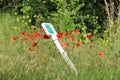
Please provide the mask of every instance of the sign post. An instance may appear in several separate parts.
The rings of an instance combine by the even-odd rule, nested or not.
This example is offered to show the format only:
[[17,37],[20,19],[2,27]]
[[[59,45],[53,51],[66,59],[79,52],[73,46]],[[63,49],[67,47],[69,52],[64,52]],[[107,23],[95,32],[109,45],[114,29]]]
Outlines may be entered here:
[[53,24],[47,23],[43,23],[41,24],[47,35],[51,36],[51,38],[55,44],[61,54],[65,61],[69,64],[71,69],[77,74],[77,70],[72,62],[67,55],[67,54],[62,47],[59,41],[58,40],[57,35],[56,37],[57,33],[52,25]]

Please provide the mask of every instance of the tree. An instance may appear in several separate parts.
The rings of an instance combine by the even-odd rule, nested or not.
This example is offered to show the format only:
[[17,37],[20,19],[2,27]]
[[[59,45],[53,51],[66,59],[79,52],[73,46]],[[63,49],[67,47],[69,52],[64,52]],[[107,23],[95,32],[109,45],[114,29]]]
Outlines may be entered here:
[[119,24],[119,16],[120,18],[119,14],[120,16],[119,12],[120,14],[119,9],[119,1],[115,0],[107,0],[109,1],[105,0],[104,0],[106,13],[107,13],[108,25],[110,31],[109,32],[109,37],[111,42],[112,40],[112,32],[115,21],[116,19]]

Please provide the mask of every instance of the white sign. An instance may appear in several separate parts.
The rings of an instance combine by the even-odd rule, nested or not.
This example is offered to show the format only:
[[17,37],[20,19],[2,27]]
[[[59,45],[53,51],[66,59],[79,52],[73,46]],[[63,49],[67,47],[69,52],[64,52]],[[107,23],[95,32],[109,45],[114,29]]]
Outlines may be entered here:
[[43,23],[41,24],[43,28],[47,34],[48,35],[50,36],[54,34],[58,34],[57,33],[53,27],[52,24],[48,23]]
[[41,24],[45,31],[47,35],[51,36],[51,38],[57,47],[59,51],[65,60],[70,66],[75,73],[77,74],[77,70],[74,65],[71,61],[67,55],[67,54],[62,47],[59,41],[58,40],[57,36],[56,35],[57,33],[53,27],[52,24],[48,23],[43,23]]

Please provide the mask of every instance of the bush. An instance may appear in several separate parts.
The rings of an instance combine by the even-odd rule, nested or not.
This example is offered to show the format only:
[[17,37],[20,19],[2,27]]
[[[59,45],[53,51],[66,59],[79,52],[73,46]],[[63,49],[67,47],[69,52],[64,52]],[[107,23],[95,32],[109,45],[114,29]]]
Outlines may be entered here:
[[80,33],[81,31],[82,33],[84,28],[84,32],[96,33],[103,33],[103,32],[106,28],[106,20],[104,8],[102,6],[104,5],[101,2],[96,0],[92,1],[88,1],[84,0],[85,1],[74,0],[68,1],[70,0],[49,0],[45,1],[39,0],[24,0],[23,2],[19,4],[20,11],[19,13],[23,15],[21,16],[29,16],[29,18],[24,18],[23,17],[24,21],[28,22],[29,25],[35,25],[39,27],[42,22],[49,22],[53,24],[57,31],[72,31],[74,29],[79,29]]

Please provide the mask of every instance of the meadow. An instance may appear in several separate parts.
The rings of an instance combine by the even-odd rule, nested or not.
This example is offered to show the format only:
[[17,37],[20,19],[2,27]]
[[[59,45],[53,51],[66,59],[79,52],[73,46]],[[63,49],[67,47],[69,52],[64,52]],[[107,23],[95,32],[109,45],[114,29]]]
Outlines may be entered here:
[[[73,38],[68,38],[66,32],[63,32],[64,36],[62,45],[67,53],[69,57],[74,64],[78,71],[77,75],[73,72],[69,66],[64,60],[60,54],[58,50],[52,41],[49,37],[45,35],[44,31],[42,31],[42,28],[33,26],[32,26],[30,30],[28,25],[23,25],[23,23],[19,22],[19,21],[15,15],[8,13],[0,13],[0,80],[120,80],[120,44],[120,33],[113,33],[114,37],[113,36],[113,41],[110,41],[105,39],[101,39],[95,36],[87,37],[89,36],[83,36],[86,37],[85,40],[79,39],[79,36],[81,36],[81,33],[77,32],[73,35],[74,29],[73,32],[69,32]],[[36,33],[37,37],[33,38]]]

